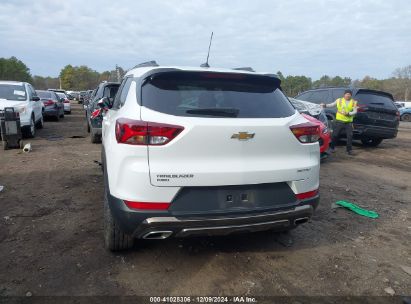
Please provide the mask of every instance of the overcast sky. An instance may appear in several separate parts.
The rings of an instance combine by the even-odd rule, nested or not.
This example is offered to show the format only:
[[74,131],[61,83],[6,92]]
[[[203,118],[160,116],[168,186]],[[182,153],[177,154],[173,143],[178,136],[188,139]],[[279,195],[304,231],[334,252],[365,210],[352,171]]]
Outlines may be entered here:
[[0,0],[0,57],[16,56],[28,65],[34,75],[57,76],[64,65],[86,65],[100,72],[113,69],[118,64],[127,69],[141,62],[154,59],[162,65],[192,65],[197,66],[205,61],[211,31],[215,31],[209,65],[223,67],[253,66],[258,71],[282,72],[286,75],[306,75],[316,79],[325,74],[361,78],[367,74],[378,78],[390,77],[395,68],[411,64],[411,0],[362,0],[273,1],[269,0],[239,1],[199,0],[136,1],[102,0]]

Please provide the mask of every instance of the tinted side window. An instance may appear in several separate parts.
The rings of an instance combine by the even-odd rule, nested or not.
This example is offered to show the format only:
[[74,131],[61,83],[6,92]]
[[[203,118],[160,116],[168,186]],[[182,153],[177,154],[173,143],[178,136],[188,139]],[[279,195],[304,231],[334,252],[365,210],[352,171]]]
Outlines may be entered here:
[[126,77],[128,78],[124,78],[119,87],[115,99],[114,97],[113,109],[120,109],[120,107],[125,103],[121,103],[121,95],[123,95],[124,87],[125,86],[128,79],[130,79],[130,77]]
[[28,85],[29,96],[31,100],[33,96],[37,96],[36,92],[31,85]]
[[312,96],[310,102],[316,103],[318,104],[327,102],[328,98],[328,90],[318,90],[320,91],[315,91]]
[[307,93],[303,93],[297,96],[296,99],[307,101],[310,101],[310,97],[312,96],[312,92],[305,92]]
[[113,107],[111,108],[115,109],[119,109],[124,103],[127,96],[132,79],[132,77],[128,77],[124,79],[123,80],[121,84],[118,89],[117,93],[114,100]]
[[343,97],[345,89],[333,89],[332,92],[332,101],[334,101],[339,98]]

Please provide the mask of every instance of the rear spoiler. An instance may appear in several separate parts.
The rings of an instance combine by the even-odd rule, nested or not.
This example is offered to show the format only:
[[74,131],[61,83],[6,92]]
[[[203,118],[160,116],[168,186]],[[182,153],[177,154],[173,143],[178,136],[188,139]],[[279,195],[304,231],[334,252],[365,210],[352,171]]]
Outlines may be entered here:
[[384,95],[388,97],[393,100],[394,103],[394,98],[392,94],[384,91],[375,90],[371,89],[364,89],[360,88],[356,93],[357,94],[365,92],[366,93],[371,93],[380,95]]

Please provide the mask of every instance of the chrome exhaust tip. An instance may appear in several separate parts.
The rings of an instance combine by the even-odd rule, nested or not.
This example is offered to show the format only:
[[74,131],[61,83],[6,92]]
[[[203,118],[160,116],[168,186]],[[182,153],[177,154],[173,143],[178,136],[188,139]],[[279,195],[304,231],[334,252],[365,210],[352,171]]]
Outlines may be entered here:
[[309,218],[308,217],[304,217],[302,218],[298,218],[294,220],[294,224],[297,225],[298,225],[308,222]]
[[152,231],[143,235],[142,239],[165,239],[169,237],[173,234],[173,231]]

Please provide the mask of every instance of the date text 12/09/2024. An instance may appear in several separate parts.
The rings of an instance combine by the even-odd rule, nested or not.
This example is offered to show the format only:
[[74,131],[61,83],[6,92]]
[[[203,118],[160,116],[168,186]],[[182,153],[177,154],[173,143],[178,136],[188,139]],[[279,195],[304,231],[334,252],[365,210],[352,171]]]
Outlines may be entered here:
[[150,297],[150,303],[257,303],[257,299],[253,297],[243,296],[232,296],[234,297],[218,296],[215,297],[211,296],[194,296],[196,297],[186,296],[181,297],[175,296],[169,297]]

